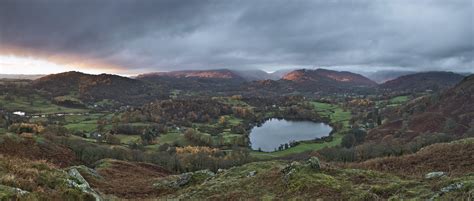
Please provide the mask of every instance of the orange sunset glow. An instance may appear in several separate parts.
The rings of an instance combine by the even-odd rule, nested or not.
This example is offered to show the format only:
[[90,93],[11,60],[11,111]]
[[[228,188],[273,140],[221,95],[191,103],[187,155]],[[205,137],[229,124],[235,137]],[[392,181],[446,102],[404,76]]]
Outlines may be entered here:
[[85,63],[75,62],[65,62],[59,63],[43,59],[31,57],[26,57],[11,55],[0,55],[0,74],[47,74],[64,72],[69,71],[79,71],[92,74],[111,73],[119,74],[124,75],[131,75],[131,72],[118,67],[113,67],[104,65],[102,66],[96,66],[92,64],[89,65]]

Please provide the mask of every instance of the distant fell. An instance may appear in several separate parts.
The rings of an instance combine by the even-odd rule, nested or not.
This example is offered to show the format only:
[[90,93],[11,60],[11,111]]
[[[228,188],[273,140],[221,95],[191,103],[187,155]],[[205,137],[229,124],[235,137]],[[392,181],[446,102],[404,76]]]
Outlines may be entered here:
[[183,78],[206,78],[227,79],[241,79],[243,78],[236,73],[236,72],[226,69],[219,69],[215,70],[188,70],[178,71],[162,72],[158,72],[139,75],[136,78],[141,79],[153,77],[162,77]]
[[74,96],[86,102],[93,102],[105,100],[112,100],[127,104],[136,104],[146,102],[165,95],[162,91],[154,86],[141,81],[121,76],[108,74],[92,75],[72,71],[68,72],[48,75],[36,80],[32,83],[34,88],[46,92],[52,97],[63,96]]
[[451,87],[460,82],[465,76],[455,73],[451,72],[421,72],[423,73],[418,73],[406,75],[397,78],[386,82],[379,86],[383,89],[394,91],[405,91],[416,92],[428,90],[437,90]]
[[368,87],[375,86],[378,84],[373,81],[359,74],[354,73],[346,71],[337,71],[322,69],[311,70],[305,69],[297,70],[288,73],[281,79],[296,82],[305,82],[324,83],[328,84],[331,83],[343,85],[359,86],[363,86]]

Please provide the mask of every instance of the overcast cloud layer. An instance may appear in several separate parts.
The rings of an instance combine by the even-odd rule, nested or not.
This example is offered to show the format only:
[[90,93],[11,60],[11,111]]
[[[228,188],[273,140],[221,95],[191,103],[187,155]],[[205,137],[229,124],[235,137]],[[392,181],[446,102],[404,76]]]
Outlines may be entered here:
[[242,69],[258,68],[268,70],[293,67],[340,67],[357,70],[404,68],[404,69],[431,70],[474,71],[474,26],[473,17],[474,9],[472,0],[453,0],[425,1],[421,0],[379,1],[333,1],[245,0],[241,1],[223,0],[77,0],[1,0],[0,5],[0,54],[12,54],[53,60],[57,59],[67,63],[75,59],[93,63],[102,62],[135,71],[162,71],[182,69],[202,69],[219,68]]

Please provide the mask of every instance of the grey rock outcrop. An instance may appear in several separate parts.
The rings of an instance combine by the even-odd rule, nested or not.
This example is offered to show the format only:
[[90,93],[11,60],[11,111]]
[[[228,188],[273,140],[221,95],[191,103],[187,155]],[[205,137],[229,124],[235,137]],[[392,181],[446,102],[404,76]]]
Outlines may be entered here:
[[77,168],[78,167],[71,167],[66,170],[70,178],[67,179],[69,186],[80,190],[85,193],[87,193],[93,196],[96,200],[97,201],[101,201],[102,199],[98,193],[91,188],[89,184],[80,173]]

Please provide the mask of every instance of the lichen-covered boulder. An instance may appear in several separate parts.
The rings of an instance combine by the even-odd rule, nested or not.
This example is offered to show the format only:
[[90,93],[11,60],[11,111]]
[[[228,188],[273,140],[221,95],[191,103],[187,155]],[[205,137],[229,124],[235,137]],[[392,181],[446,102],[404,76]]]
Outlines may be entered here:
[[283,179],[282,177],[283,183],[288,184],[290,180],[292,175],[301,167],[302,167],[302,164],[300,162],[294,161],[293,162],[285,166],[281,171],[282,174],[283,172]]
[[177,188],[184,186],[189,183],[190,180],[192,175],[191,173],[183,173],[185,174],[177,175],[172,175],[163,179],[159,182],[154,185],[157,187]]
[[443,193],[447,193],[453,191],[459,190],[463,188],[464,184],[462,183],[454,183],[452,184],[451,184],[445,187],[441,188],[440,192],[441,191]]
[[302,163],[295,161],[292,162],[284,167],[281,171],[282,173],[287,174],[293,170],[294,169],[302,165],[300,164]]
[[247,176],[248,177],[252,177],[256,176],[257,172],[258,171],[250,171]]
[[18,188],[2,185],[0,183],[0,200],[16,200],[30,193],[30,192]]
[[215,173],[209,170],[199,170],[199,171],[180,174],[181,175],[171,175],[167,177],[158,180],[153,186],[160,189],[167,188],[176,189],[187,185],[191,183],[200,183],[210,178],[215,176]]
[[425,179],[432,179],[439,178],[447,175],[446,174],[445,172],[438,171],[440,172],[432,172],[428,173],[425,175]]
[[318,158],[314,156],[312,157],[311,158],[307,160],[307,165],[313,169],[316,170],[320,170],[321,168],[320,162]]
[[93,196],[96,200],[97,201],[101,201],[102,199],[99,194],[92,189],[89,184],[80,173],[75,166],[67,169],[67,174],[68,174],[70,178],[67,179],[67,181],[70,187],[76,188],[80,190],[85,193],[87,193]]

